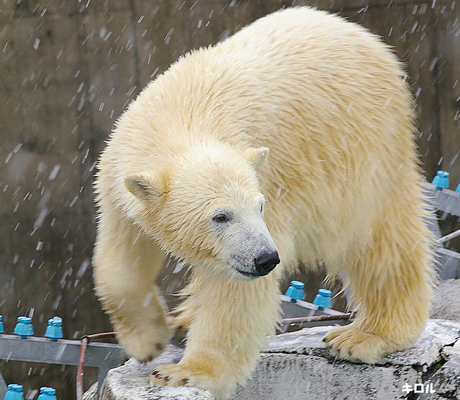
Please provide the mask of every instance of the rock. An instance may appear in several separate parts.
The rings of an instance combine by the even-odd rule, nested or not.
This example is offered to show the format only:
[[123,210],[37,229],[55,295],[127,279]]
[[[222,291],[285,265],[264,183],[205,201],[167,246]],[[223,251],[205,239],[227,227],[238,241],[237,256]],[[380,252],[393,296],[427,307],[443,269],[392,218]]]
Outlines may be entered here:
[[431,318],[435,319],[439,318],[456,321],[460,321],[460,279],[449,279],[441,282],[440,281],[438,286],[435,290],[435,295],[432,304]]
[[83,399],[81,400],[96,400],[99,398],[97,397],[98,391],[98,382],[95,382],[83,395]]
[[[355,364],[332,357],[322,342],[322,337],[333,327],[327,326],[304,329],[300,331],[279,335],[269,340],[269,348],[263,351],[257,367],[251,379],[244,386],[240,386],[230,400],[276,400],[280,399],[303,400],[307,398],[311,400],[328,398],[361,400],[378,399],[386,400],[407,398],[409,393],[416,393],[427,399],[459,398],[458,388],[460,384],[460,323],[443,320],[430,320],[419,340],[408,350],[396,353],[384,358],[375,365]],[[204,390],[188,387],[155,387],[150,384],[150,372],[159,364],[170,362],[178,362],[182,355],[183,350],[171,345],[160,357],[149,363],[143,364],[131,359],[124,365],[110,371],[104,383],[101,400],[160,400],[167,399],[196,400],[213,399],[212,395]],[[424,393],[431,390],[435,393]]]
[[424,382],[424,374],[432,366],[443,361],[441,351],[442,347],[454,345],[459,337],[460,323],[438,320],[430,320],[425,330],[417,342],[408,350],[396,353],[384,358],[375,365],[359,364],[338,360],[331,356],[323,346],[322,339],[332,327],[322,327],[305,329],[301,331],[277,336],[271,340],[269,349],[263,352],[261,359],[253,376],[244,387],[239,387],[232,400],[261,399],[322,399],[326,398],[362,400],[373,399],[406,399],[410,388],[417,389],[414,385]]
[[150,363],[141,363],[134,359],[129,359],[123,366],[110,370],[104,382],[101,393],[101,400],[123,400],[127,399],[134,400],[200,400],[212,400],[215,398],[208,392],[201,389],[190,387],[165,387],[153,386],[150,382],[151,371],[158,365],[166,363],[175,363],[179,362],[182,356],[184,350],[170,344],[163,354]]
[[445,398],[449,398],[460,399],[460,355],[456,355],[444,364],[441,369],[436,372],[433,376],[431,380],[435,389],[437,394],[441,395]]
[[423,333],[416,343],[410,348],[404,351],[394,353],[382,359],[378,364],[380,364],[388,362],[395,365],[430,366],[441,360],[441,351],[444,347],[453,346],[459,337],[459,330],[455,327],[460,326],[460,323],[443,320],[429,320]]

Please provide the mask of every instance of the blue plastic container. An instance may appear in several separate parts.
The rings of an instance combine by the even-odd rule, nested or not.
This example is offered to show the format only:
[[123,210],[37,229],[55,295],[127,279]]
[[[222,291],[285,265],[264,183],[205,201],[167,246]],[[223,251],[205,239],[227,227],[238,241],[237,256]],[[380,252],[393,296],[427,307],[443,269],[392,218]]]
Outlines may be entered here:
[[18,322],[14,330],[14,334],[18,335],[23,339],[27,339],[27,337],[32,335],[35,333],[34,332],[32,324],[32,318],[26,317],[18,317]]
[[294,303],[298,300],[303,300],[305,295],[304,292],[304,283],[299,281],[291,281],[291,284],[286,293],[286,297],[287,296],[291,298],[291,302],[295,302]]
[[318,306],[318,310],[323,310],[326,308],[330,308],[332,307],[331,300],[331,291],[326,289],[319,289],[318,293],[313,302],[313,304],[314,304]]
[[23,391],[23,386],[18,384],[9,384],[8,386],[8,390],[4,398],[4,400],[24,400]]
[[2,315],[0,315],[0,334],[3,333],[4,333],[4,326],[2,320]]
[[55,393],[56,393],[56,389],[49,387],[43,387],[41,388],[40,389],[40,394],[37,400],[57,400]]
[[445,171],[439,170],[436,175],[432,182],[433,185],[435,185],[437,190],[441,190],[445,188],[449,188],[449,173]]
[[53,318],[48,320],[48,326],[46,330],[45,337],[50,338],[50,341],[57,341],[57,340],[62,338],[63,337],[62,324],[62,318],[56,316]]

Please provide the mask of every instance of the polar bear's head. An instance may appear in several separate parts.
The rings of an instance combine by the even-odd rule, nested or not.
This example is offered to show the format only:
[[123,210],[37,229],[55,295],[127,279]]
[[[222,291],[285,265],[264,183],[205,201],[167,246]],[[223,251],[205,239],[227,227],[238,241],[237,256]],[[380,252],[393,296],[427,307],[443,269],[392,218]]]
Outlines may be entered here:
[[195,268],[206,268],[234,279],[243,280],[251,280],[267,274],[280,262],[276,247],[264,221],[264,198],[259,189],[257,173],[269,153],[267,148],[252,148],[240,150],[221,144],[205,145],[201,144],[190,148],[178,156],[170,158],[157,170],[129,176],[125,181],[126,188],[136,197],[141,208],[139,225],[154,238],[165,251],[181,259]]

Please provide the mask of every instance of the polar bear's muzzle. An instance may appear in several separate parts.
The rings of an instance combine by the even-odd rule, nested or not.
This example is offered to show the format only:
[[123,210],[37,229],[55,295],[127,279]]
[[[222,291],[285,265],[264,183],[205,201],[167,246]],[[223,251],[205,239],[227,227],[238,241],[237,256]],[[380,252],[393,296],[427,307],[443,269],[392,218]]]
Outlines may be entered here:
[[267,251],[262,253],[255,258],[254,259],[254,264],[250,271],[235,267],[233,268],[237,271],[242,275],[246,277],[255,279],[260,277],[265,276],[271,272],[280,262],[279,256],[277,250]]
[[255,270],[259,276],[264,276],[271,272],[280,262],[279,256],[277,250],[263,253],[254,259]]
[[239,280],[251,280],[268,275],[280,262],[279,254],[276,245],[273,240],[262,217],[258,215],[253,218],[246,218],[241,221],[228,226],[223,237],[222,242],[219,246],[219,257],[222,263],[238,273],[238,274],[231,273],[232,278]]

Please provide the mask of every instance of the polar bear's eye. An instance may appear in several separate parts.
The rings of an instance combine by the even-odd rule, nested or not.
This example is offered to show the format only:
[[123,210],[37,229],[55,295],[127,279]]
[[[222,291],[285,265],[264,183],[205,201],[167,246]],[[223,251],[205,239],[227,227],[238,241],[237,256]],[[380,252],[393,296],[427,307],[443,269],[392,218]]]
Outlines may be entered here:
[[260,209],[260,213],[262,214],[264,210],[264,204],[261,204]]
[[226,223],[230,221],[231,217],[228,215],[224,213],[219,213],[213,217],[213,221],[217,223]]

